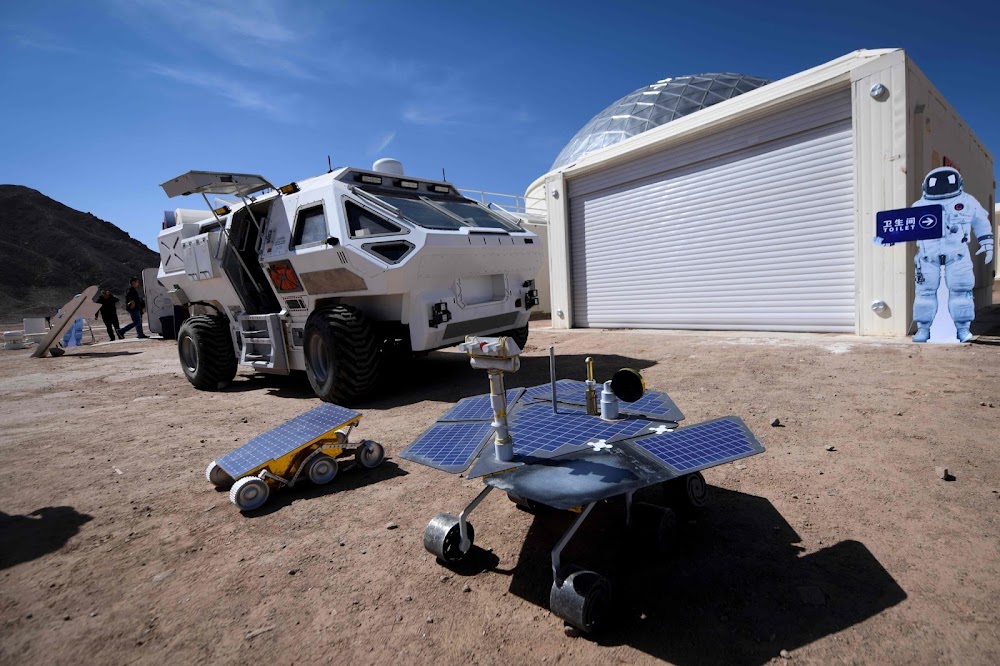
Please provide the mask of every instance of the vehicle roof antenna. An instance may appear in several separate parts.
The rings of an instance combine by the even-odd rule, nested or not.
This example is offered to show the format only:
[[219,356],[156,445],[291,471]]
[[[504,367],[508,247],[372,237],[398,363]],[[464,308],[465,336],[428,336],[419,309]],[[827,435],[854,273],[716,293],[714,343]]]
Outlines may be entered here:
[[446,168],[442,167],[442,180],[443,182],[447,182],[447,179],[445,173],[445,169]]
[[328,172],[326,173],[330,173],[333,171],[332,167],[331,156],[328,154],[327,158],[328,162]]

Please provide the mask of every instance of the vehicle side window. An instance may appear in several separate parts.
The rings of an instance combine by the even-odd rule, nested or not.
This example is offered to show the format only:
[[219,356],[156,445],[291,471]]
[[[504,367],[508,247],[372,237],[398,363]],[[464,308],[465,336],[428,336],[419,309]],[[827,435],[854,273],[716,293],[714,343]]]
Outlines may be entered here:
[[324,210],[321,204],[299,210],[296,216],[296,221],[293,246],[304,245],[326,241],[329,236]]
[[401,227],[381,218],[357,205],[347,200],[346,208],[349,230],[351,237],[365,237],[389,234],[397,234],[402,232]]

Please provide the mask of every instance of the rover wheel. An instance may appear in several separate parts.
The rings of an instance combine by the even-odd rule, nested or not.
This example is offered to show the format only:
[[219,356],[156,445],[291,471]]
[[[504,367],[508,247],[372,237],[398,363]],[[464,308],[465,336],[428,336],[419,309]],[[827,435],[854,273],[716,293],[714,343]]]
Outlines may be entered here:
[[325,454],[319,453],[308,462],[307,474],[310,481],[317,485],[323,485],[331,482],[337,474],[339,466],[335,459]]
[[261,507],[267,500],[269,493],[269,489],[266,483],[261,479],[252,476],[242,478],[236,481],[233,485],[229,492],[230,501],[242,511],[252,511]]
[[[456,563],[462,560],[469,551],[463,552],[460,547],[460,531],[458,518],[448,513],[439,513],[429,523],[425,529],[423,539],[425,549],[446,563]],[[467,529],[470,545],[474,542],[474,529],[471,523],[467,522]]]
[[635,536],[644,543],[650,543],[652,552],[658,557],[668,556],[673,550],[676,544],[677,536],[677,518],[673,509],[646,503],[635,503],[631,528]]
[[608,580],[593,571],[577,571],[566,578],[561,585],[554,581],[550,593],[550,610],[569,624],[584,632],[592,633],[600,629],[606,616],[611,599],[611,586]]
[[512,338],[517,344],[519,348],[523,351],[527,342],[529,335],[529,327],[527,323],[522,327],[502,332],[500,335]]
[[521,509],[530,513],[534,513],[539,509],[539,505],[533,501],[511,492],[507,492],[508,499]]
[[207,466],[205,474],[206,479],[216,487],[221,489],[231,487],[234,481],[214,460]]
[[375,467],[382,463],[385,457],[384,448],[380,443],[370,440],[364,440],[357,449],[355,455],[357,463],[362,467],[366,469],[370,469]]
[[327,402],[346,403],[365,397],[374,389],[378,376],[380,356],[378,342],[373,334],[371,326],[360,310],[348,305],[334,305],[315,310],[308,318],[304,332],[304,354],[307,377],[317,397]]
[[680,481],[683,485],[683,497],[689,506],[697,508],[704,506],[707,500],[708,488],[703,475],[699,472],[687,475]]
[[223,317],[202,315],[188,318],[181,326],[177,336],[178,354],[182,369],[189,382],[196,388],[203,390],[214,390],[225,387],[236,375],[238,363],[234,350],[227,320]]

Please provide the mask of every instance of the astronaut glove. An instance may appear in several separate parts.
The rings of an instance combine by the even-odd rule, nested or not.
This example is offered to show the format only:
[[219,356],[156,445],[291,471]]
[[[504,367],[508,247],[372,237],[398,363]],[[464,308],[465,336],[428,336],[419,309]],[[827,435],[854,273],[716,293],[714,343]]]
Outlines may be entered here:
[[984,259],[986,265],[991,265],[993,258],[993,236],[985,236],[979,239],[980,248],[976,253],[977,256],[984,253],[986,255]]

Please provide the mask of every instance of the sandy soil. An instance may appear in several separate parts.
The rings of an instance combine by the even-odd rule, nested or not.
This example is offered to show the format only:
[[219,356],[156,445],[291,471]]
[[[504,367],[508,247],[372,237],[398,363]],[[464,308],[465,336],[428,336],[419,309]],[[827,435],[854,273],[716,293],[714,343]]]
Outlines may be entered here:
[[[678,547],[671,558],[655,561],[621,539],[617,505],[602,506],[565,555],[612,577],[618,602],[615,627],[596,640],[564,636],[562,622],[548,612],[549,551],[568,522],[566,513],[530,515],[495,493],[476,510],[477,549],[457,572],[443,568],[421,546],[422,529],[438,510],[459,511],[482,485],[401,460],[396,455],[455,400],[487,390],[486,378],[456,352],[438,352],[407,364],[378,398],[359,405],[365,415],[358,435],[382,441],[391,458],[373,472],[348,471],[325,489],[301,487],[278,493],[255,515],[242,515],[203,476],[208,461],[317,404],[303,378],[239,377],[227,392],[198,393],[183,379],[171,341],[132,339],[71,350],[62,358],[29,359],[27,350],[0,354],[0,449],[5,471],[0,491],[0,662],[7,663],[647,663],[662,660],[679,664],[784,662],[793,663],[1000,664],[1000,463],[996,452],[1000,410],[999,338],[983,337],[977,344],[947,347],[864,340],[848,336],[649,333],[637,331],[553,331],[534,321],[527,357],[508,387],[547,381],[547,345],[557,344],[560,377],[583,378],[585,355],[595,356],[599,379],[624,366],[640,367],[652,388],[669,391],[691,423],[731,413],[743,417],[768,449],[765,454],[709,470],[711,504],[682,523]],[[947,466],[955,480],[938,479],[936,466]]]

